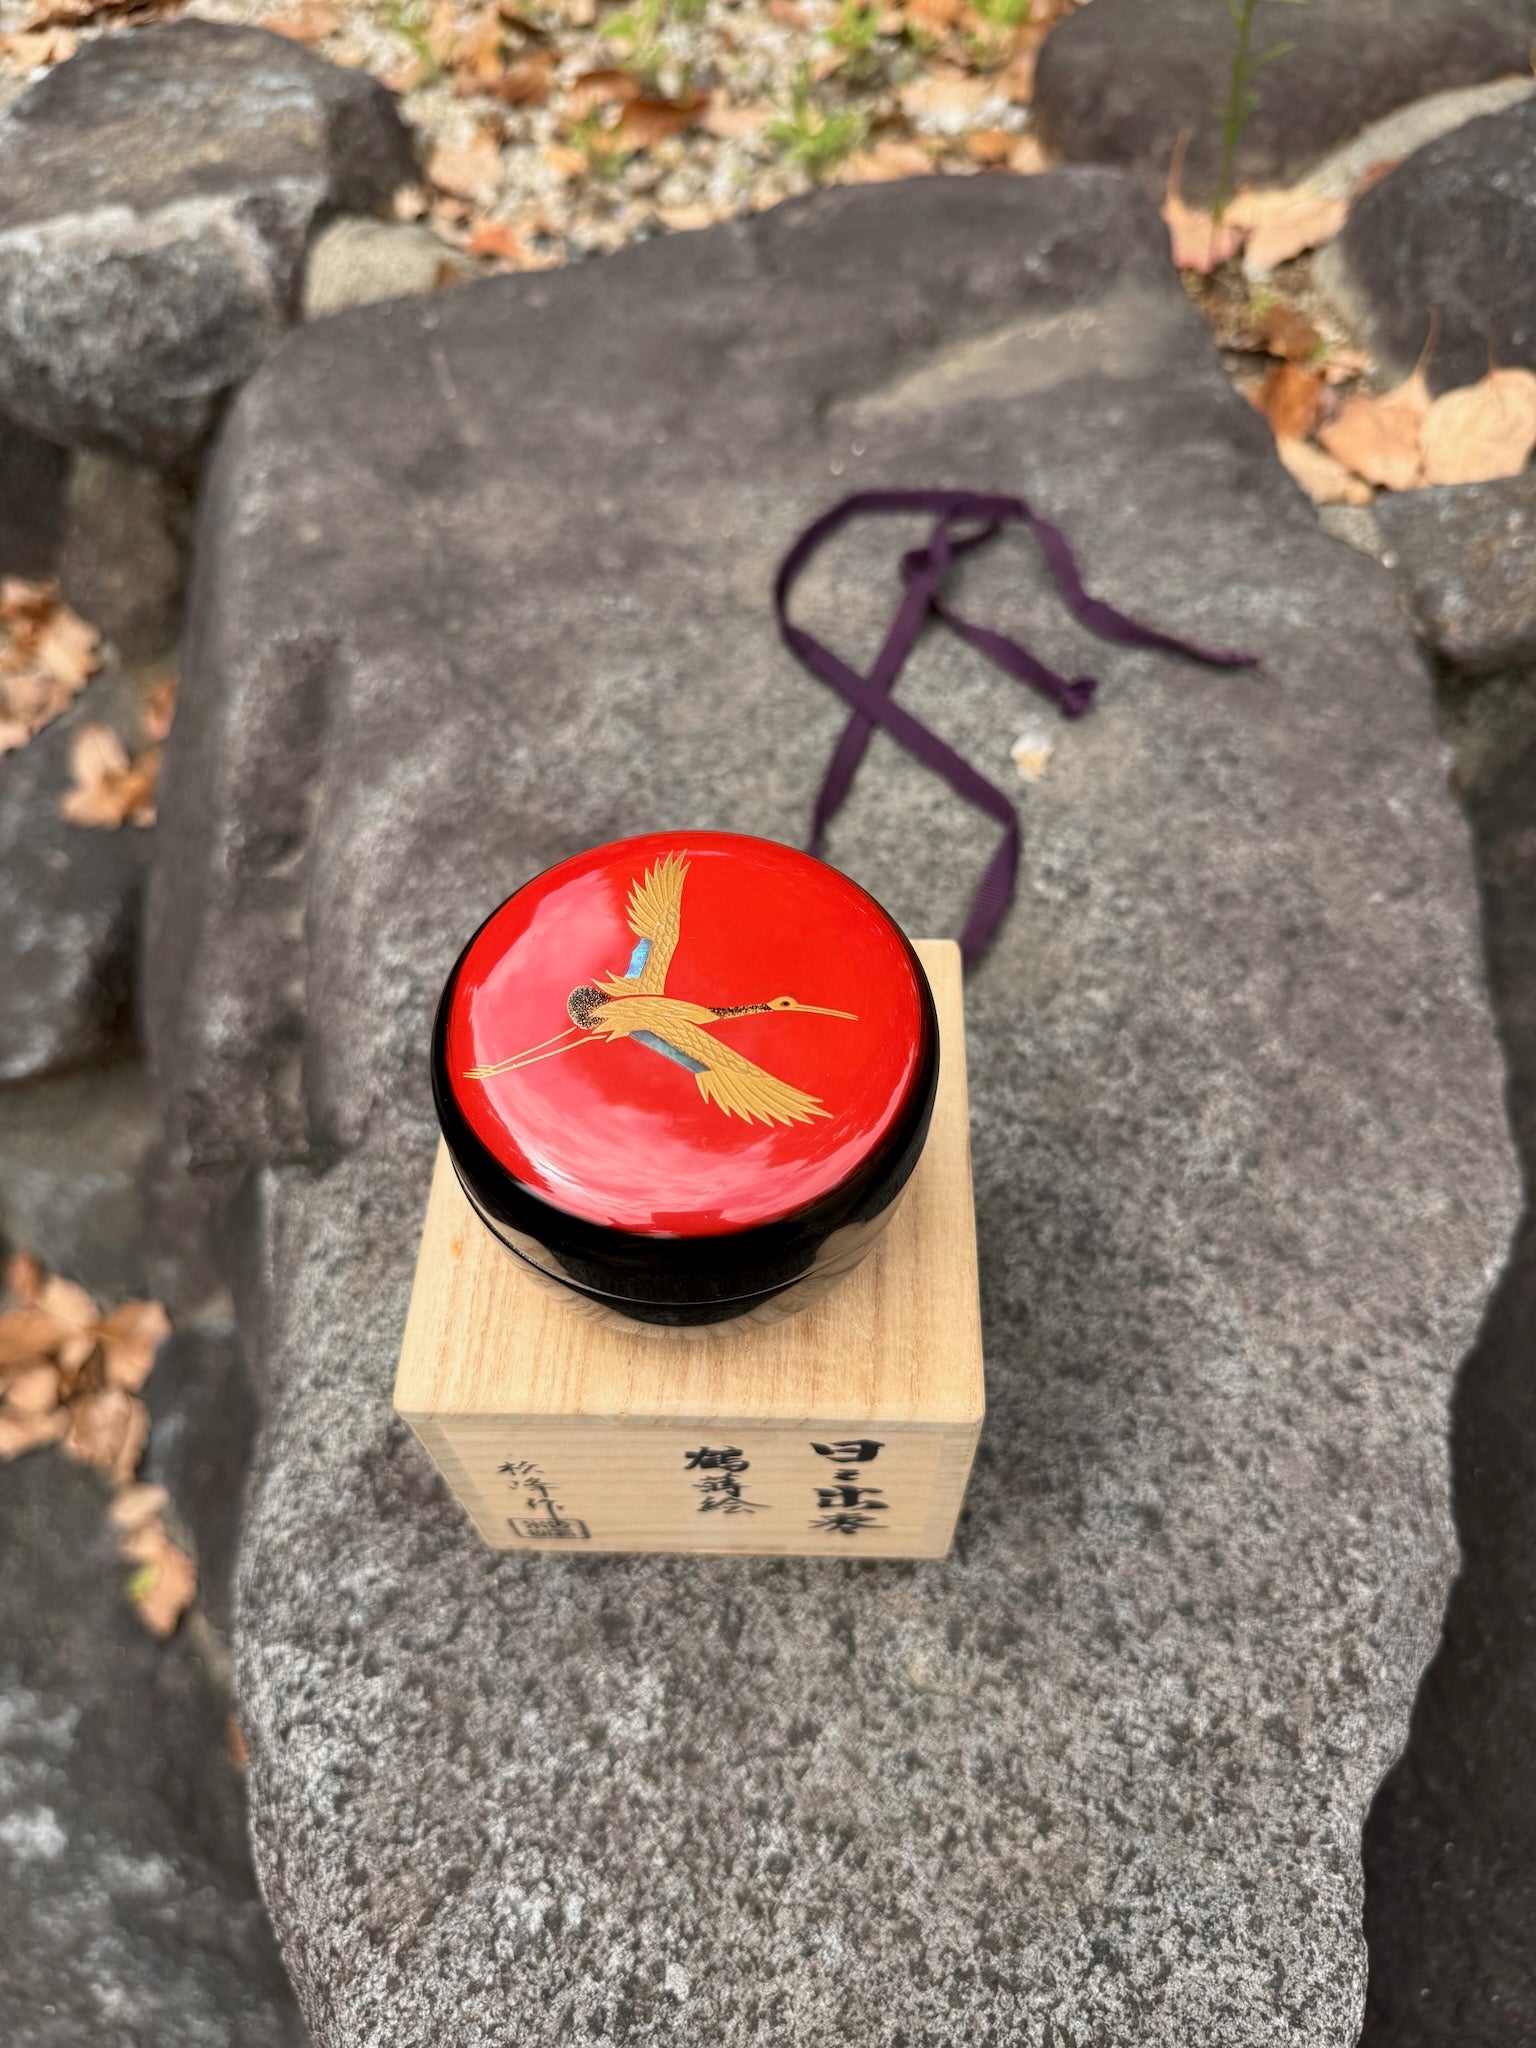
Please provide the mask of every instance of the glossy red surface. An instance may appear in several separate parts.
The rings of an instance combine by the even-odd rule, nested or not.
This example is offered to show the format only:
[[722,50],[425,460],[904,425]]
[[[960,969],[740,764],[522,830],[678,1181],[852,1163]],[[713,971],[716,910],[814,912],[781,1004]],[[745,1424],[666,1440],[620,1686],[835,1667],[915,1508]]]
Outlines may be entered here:
[[[920,1066],[922,1014],[915,964],[892,922],[867,895],[823,863],[779,844],[726,833],[653,834],[594,849],[545,872],[504,903],[476,936],[456,980],[447,1022],[448,1082],[472,1129],[505,1168],[542,1199],[590,1221],[633,1232],[704,1237],[791,1216],[839,1186],[887,1136],[907,1105]],[[588,997],[594,1029],[574,1027],[566,1005],[574,990],[627,974],[638,942],[630,898],[649,873],[659,877],[640,925],[674,914],[677,936],[660,991]],[[705,1083],[735,1103],[735,1113],[703,1094],[697,1073],[631,1032],[642,1027],[707,1068],[713,1044],[729,1049]],[[712,1010],[786,997],[802,1005],[717,1019]],[[477,1079],[469,1071],[522,1057],[529,1064]],[[765,1108],[796,1120],[762,1121]]]

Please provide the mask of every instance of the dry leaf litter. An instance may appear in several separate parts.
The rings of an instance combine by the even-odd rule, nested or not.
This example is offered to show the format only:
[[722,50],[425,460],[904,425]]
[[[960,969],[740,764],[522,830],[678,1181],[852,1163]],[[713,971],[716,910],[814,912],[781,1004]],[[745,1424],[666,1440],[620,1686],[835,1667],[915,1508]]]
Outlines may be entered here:
[[196,1593],[196,1566],[167,1530],[168,1499],[162,1488],[137,1483],[136,1475],[148,1435],[148,1412],[140,1395],[170,1324],[161,1303],[132,1299],[104,1314],[84,1288],[58,1275],[49,1275],[34,1258],[16,1253],[5,1267],[5,1305],[0,1310],[0,1463],[53,1444],[71,1458],[102,1470],[115,1489],[110,1512],[122,1555],[134,1565],[127,1590],[143,1620],[156,1634],[170,1634]]
[[120,0],[0,0],[0,62],[12,91],[104,30],[181,13],[279,30],[339,63],[367,69],[389,84],[421,143],[426,179],[398,202],[402,218],[427,218],[446,243],[495,267],[534,268],[613,248],[652,231],[689,229],[769,206],[816,183],[897,178],[923,171],[1032,171],[1042,163],[1027,126],[1036,50],[1074,0],[904,0],[894,6],[847,0],[556,0],[464,5],[442,0],[195,0],[187,7]]

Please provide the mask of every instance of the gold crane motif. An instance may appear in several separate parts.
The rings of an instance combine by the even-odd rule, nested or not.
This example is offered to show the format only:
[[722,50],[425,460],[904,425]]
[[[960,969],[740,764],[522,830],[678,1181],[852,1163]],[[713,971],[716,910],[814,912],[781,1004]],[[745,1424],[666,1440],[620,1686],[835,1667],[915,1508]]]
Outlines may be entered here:
[[667,974],[680,937],[682,893],[689,865],[680,854],[662,856],[632,887],[627,908],[628,923],[637,940],[625,973],[578,986],[567,999],[570,1026],[507,1060],[466,1070],[465,1078],[481,1081],[587,1045],[629,1038],[693,1073],[703,1099],[746,1121],[789,1125],[832,1115],[819,1099],[773,1076],[713,1035],[716,1024],[740,1015],[795,1011],[858,1021],[856,1014],[804,1003],[786,994],[764,1001],[720,1007],[703,1005],[664,994]]

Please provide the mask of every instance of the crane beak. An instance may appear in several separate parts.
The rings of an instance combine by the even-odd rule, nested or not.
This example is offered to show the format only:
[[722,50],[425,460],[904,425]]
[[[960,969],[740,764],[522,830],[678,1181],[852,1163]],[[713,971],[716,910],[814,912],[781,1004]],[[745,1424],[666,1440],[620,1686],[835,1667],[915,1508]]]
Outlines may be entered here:
[[858,1021],[857,1014],[824,1007],[797,1003],[795,1008],[806,1013],[815,1014],[852,1021]]
[[[528,1048],[522,1053],[501,1062],[465,1070],[465,1078],[482,1080],[501,1075],[578,1048],[581,1044],[599,1042],[596,1038],[578,1035],[568,1044],[554,1044],[552,1052],[541,1050],[539,1045]],[[580,1032],[580,1027],[571,1024],[566,1031],[555,1035],[556,1039]],[[554,1041],[546,1040],[540,1045],[551,1045]]]

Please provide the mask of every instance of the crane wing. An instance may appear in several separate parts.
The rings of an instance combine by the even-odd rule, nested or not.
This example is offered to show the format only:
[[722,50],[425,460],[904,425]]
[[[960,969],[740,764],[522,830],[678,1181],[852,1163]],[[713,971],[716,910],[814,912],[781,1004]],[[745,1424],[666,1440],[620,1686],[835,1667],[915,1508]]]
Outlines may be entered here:
[[647,871],[632,888],[627,907],[627,920],[638,941],[624,976],[599,979],[599,986],[611,996],[662,995],[668,970],[680,933],[681,897],[689,864],[678,854],[667,854]]
[[791,1124],[831,1116],[817,1098],[776,1078],[695,1023],[668,1018],[664,1028],[665,1040],[701,1069],[694,1075],[702,1096],[727,1114],[768,1124]]

